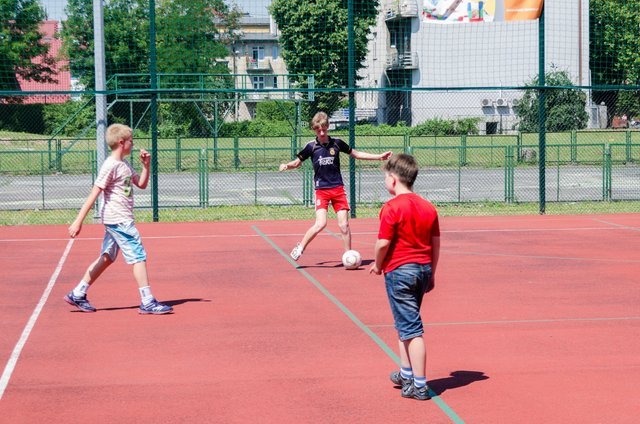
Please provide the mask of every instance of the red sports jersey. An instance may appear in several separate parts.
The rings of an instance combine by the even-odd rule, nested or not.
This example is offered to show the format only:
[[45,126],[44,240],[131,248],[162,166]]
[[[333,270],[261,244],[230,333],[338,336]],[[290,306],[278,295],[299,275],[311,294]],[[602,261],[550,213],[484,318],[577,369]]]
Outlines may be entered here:
[[432,262],[432,246],[431,241],[432,237],[440,237],[440,232],[437,211],[431,203],[417,194],[412,193],[398,195],[387,202],[382,208],[379,215],[380,223],[378,238],[390,240],[390,246],[382,266],[383,272],[389,272],[405,264],[411,263],[426,264]]

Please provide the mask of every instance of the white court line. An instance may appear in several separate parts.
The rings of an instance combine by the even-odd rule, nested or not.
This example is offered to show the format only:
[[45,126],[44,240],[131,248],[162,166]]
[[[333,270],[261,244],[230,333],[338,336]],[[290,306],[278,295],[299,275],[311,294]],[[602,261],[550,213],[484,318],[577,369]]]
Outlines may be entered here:
[[70,239],[64,252],[40,299],[24,329],[20,338],[14,348],[0,379],[0,400],[1,400],[14,370],[20,355],[34,326],[53,288],[65,261],[74,242],[74,239]]

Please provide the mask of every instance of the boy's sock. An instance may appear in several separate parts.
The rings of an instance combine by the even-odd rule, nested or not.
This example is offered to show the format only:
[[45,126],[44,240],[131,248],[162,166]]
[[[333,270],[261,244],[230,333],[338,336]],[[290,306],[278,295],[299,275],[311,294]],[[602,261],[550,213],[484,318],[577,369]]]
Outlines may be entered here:
[[143,305],[147,305],[153,301],[154,297],[151,292],[150,286],[146,286],[139,288],[139,290],[141,298]]
[[86,296],[87,291],[89,287],[89,284],[83,280],[81,280],[79,284],[73,289],[73,296],[77,298],[84,297]]
[[414,380],[414,385],[418,388],[420,388],[426,386],[427,381],[426,377],[414,377],[413,382]]
[[413,377],[413,375],[412,368],[407,368],[401,367],[400,372],[401,376],[406,379],[412,379]]

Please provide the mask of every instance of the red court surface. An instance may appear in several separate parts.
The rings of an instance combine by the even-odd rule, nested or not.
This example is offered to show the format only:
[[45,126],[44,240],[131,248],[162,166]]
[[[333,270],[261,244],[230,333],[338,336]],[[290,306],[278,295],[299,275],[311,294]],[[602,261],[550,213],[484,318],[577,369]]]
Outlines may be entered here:
[[98,313],[81,313],[65,303],[61,298],[76,285],[88,264],[97,256],[102,236],[101,225],[86,225],[79,239],[69,240],[64,226],[0,227],[1,301],[0,364],[0,423],[129,423],[410,423],[638,423],[640,406],[636,395],[640,377],[640,214],[615,215],[476,217],[442,217],[442,258],[436,275],[436,289],[427,296],[423,309],[428,353],[427,376],[435,398],[425,402],[403,399],[387,378],[397,367],[397,343],[382,277],[368,274],[377,232],[376,219],[352,219],[353,247],[362,253],[364,266],[349,272],[339,263],[342,251],[335,218],[295,264],[287,255],[313,221],[267,221],[222,223],[138,224],[147,251],[152,290],[159,299],[173,305],[175,314],[164,316],[138,316],[139,296],[132,273],[121,257],[92,287],[88,296]]

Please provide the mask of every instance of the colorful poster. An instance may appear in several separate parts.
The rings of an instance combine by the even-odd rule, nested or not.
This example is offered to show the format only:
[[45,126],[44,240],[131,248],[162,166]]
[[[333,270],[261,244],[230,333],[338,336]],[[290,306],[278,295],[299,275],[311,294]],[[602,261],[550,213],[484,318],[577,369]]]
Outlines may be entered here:
[[499,21],[532,20],[538,19],[542,10],[543,0],[493,0],[475,1],[453,0],[424,0],[422,14],[425,22],[441,24],[450,23],[488,22]]

